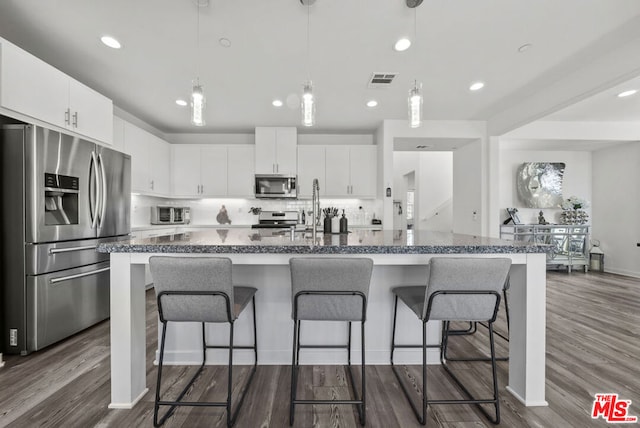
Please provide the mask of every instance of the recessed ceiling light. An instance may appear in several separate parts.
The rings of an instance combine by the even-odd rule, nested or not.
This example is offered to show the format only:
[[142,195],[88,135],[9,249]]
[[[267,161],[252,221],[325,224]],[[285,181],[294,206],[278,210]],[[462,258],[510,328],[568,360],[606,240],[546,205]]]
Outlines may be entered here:
[[276,99],[272,101],[272,105],[275,107],[281,107],[283,106],[283,102],[279,99]]
[[178,99],[175,101],[177,105],[183,107],[187,106],[187,102],[185,100],[181,99]]
[[119,41],[114,38],[110,36],[101,36],[101,39],[102,43],[111,48],[116,49],[120,49],[121,45]]
[[628,90],[620,93],[616,96],[623,98],[623,97],[627,97],[633,95],[637,93],[637,90],[633,89],[634,90]]
[[523,53],[529,50],[532,46],[532,44],[528,43],[526,43],[519,47],[518,50],[519,53]]
[[367,107],[368,107],[372,108],[377,106],[378,104],[379,103],[375,100],[370,100],[366,103]]
[[484,82],[482,82],[478,81],[471,84],[469,88],[470,91],[477,91],[481,89],[485,86]]
[[223,38],[225,37],[221,38],[220,37],[219,42],[220,46],[227,48],[231,46],[231,41],[227,38]]
[[399,51],[399,52],[407,50],[411,45],[411,41],[407,38],[401,38],[396,42],[394,46],[394,50]]

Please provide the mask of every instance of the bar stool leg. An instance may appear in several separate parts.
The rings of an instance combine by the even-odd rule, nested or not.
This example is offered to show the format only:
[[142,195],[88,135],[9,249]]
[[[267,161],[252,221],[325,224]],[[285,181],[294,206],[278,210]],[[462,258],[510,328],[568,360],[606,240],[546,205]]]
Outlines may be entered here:
[[297,382],[299,355],[299,339],[300,321],[294,321],[293,342],[292,351],[291,384],[290,409],[289,421],[289,425],[292,426],[294,421],[295,405],[296,396]]

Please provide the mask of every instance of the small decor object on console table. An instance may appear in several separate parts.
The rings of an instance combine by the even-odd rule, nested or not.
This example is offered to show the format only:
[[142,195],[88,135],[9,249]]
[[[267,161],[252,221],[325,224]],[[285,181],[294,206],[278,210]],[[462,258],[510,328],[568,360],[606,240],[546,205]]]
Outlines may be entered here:
[[588,206],[588,202],[581,198],[575,196],[571,196],[563,201],[562,206],[563,210],[564,210],[561,214],[561,223],[566,224],[587,224],[589,216],[583,208],[586,208]]
[[540,225],[544,225],[548,224],[548,223],[545,218],[543,214],[543,212],[542,210],[539,212],[538,221]]

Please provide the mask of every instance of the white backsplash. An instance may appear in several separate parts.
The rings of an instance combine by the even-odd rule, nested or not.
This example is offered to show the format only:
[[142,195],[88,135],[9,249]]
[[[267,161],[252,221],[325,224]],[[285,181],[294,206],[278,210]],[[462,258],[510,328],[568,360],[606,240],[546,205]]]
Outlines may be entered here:
[[[187,206],[191,208],[191,225],[217,225],[216,217],[224,204],[232,225],[250,225],[258,222],[258,216],[250,213],[250,208],[259,206],[262,210],[273,211],[287,210],[289,211],[312,210],[311,200],[289,200],[235,199],[216,198],[212,199],[170,199],[150,196],[132,195],[131,206],[131,223],[133,228],[150,225],[150,212],[152,206],[161,205]],[[381,218],[382,208],[382,200],[336,199],[320,199],[321,208],[333,207],[338,208],[341,216],[343,208],[350,225],[370,225],[373,217]]]

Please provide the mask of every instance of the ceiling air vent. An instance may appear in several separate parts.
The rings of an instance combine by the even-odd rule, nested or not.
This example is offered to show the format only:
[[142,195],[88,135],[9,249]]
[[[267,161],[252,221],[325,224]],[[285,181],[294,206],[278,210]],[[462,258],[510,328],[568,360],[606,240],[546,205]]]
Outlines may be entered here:
[[398,74],[397,72],[373,72],[368,83],[368,87],[373,88],[385,88],[390,86],[394,79]]

